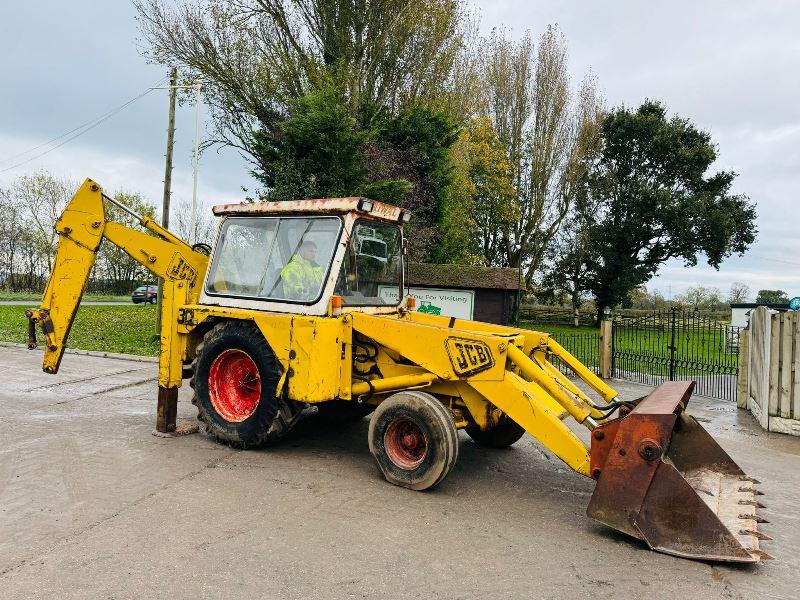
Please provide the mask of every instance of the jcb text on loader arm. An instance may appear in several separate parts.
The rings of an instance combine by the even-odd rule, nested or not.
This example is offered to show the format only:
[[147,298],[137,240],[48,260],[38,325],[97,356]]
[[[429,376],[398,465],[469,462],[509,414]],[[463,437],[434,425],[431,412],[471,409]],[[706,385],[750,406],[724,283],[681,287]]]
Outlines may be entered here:
[[[405,295],[403,225],[411,215],[399,208],[360,197],[215,206],[220,225],[211,257],[103,194],[98,184],[87,179],[55,225],[61,239],[40,308],[28,311],[32,348],[38,323],[45,337],[44,371],[56,374],[77,308],[101,243],[114,243],[164,281],[156,430],[164,434],[175,432],[177,389],[189,377],[199,418],[212,437],[244,448],[274,442],[284,436],[311,405],[334,422],[371,415],[368,443],[380,470],[390,483],[422,491],[442,481],[458,459],[458,429],[464,429],[479,445],[509,447],[527,431],[574,470],[597,481],[587,512],[590,517],[646,542],[651,549],[686,558],[750,563],[769,557],[758,544],[769,537],[759,531],[755,483],[686,411],[694,382],[666,382],[645,398],[631,402],[618,401],[616,392],[545,333],[413,311],[414,300]],[[107,220],[103,201],[113,202],[135,216],[145,231],[138,231]],[[552,364],[556,360],[593,389],[594,401]],[[563,421],[571,418],[590,430],[589,447]]]

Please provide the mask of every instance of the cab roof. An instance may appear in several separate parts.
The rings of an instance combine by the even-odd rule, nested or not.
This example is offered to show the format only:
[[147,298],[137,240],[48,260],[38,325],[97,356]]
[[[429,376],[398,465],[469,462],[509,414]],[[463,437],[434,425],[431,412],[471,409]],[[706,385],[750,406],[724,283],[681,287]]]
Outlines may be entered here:
[[306,215],[310,214],[319,215],[344,214],[354,212],[384,221],[392,222],[407,221],[411,214],[396,206],[359,197],[261,202],[245,202],[234,204],[215,205],[212,210],[216,216],[256,216],[279,215]]

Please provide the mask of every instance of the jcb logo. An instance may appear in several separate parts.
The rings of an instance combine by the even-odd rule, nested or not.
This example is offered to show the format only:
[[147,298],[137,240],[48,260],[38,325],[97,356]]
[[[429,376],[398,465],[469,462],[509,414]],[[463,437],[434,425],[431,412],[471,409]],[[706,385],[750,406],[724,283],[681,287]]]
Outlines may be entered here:
[[178,253],[176,253],[173,258],[168,268],[167,273],[171,279],[188,281],[190,289],[194,286],[197,276],[196,270]]
[[474,374],[492,367],[494,362],[491,352],[487,344],[483,342],[461,338],[451,337],[446,340],[446,347],[454,370],[457,375],[461,376]]

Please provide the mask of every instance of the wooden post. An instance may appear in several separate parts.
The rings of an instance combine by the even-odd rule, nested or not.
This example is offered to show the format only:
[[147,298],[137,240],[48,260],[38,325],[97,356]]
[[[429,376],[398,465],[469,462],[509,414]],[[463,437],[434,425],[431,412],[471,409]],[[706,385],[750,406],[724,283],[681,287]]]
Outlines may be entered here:
[[[170,74],[169,106],[164,185],[163,191],[161,223],[164,228],[168,230],[169,224],[169,219],[171,192],[171,178],[173,167],[173,154],[175,127],[175,112],[177,84],[177,69],[173,67]],[[156,335],[161,336],[161,320],[163,285],[163,281],[160,277],[158,280],[157,303],[156,318]]]
[[769,417],[779,416],[779,400],[780,392],[779,388],[780,362],[780,345],[782,322],[781,317],[781,313],[775,312],[768,315],[767,318],[770,322],[769,350],[768,371],[768,394],[762,409],[766,410]]
[[778,389],[779,393],[777,409],[777,416],[784,418],[791,418],[792,414],[791,399],[792,377],[792,370],[793,362],[792,358],[794,325],[796,316],[794,312],[786,312],[780,314],[780,318],[782,325],[780,339],[779,366],[779,382]]
[[745,329],[739,330],[738,351],[738,370],[737,393],[737,408],[747,409],[747,405],[749,386],[749,363],[750,359],[749,352],[749,336],[750,332]]
[[751,345],[753,350],[758,352],[760,378],[755,383],[754,389],[756,401],[753,405],[758,407],[758,415],[754,414],[764,430],[769,430],[769,414],[771,342],[772,321],[770,311],[767,307],[761,306],[753,310],[751,314],[751,331],[755,334],[755,328],[758,328],[760,340],[759,348]]
[[610,379],[612,376],[612,334],[613,336],[612,320],[606,319],[600,321],[600,333],[599,342],[600,346],[599,353],[599,363],[600,377],[604,379]]

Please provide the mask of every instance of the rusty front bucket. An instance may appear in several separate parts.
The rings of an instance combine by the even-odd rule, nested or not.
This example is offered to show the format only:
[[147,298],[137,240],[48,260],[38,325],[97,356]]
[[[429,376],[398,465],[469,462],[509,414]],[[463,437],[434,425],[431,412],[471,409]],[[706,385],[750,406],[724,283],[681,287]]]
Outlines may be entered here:
[[627,414],[600,426],[592,432],[591,461],[592,475],[598,482],[587,511],[589,516],[613,528],[643,540],[654,550],[686,558],[716,561],[753,562],[772,557],[759,549],[759,541],[772,538],[758,531],[758,523],[767,522],[756,514],[756,508],[763,507],[755,498],[761,494],[754,488],[755,480],[747,476],[696,420],[684,411],[694,387],[694,382],[670,382],[662,384]]

